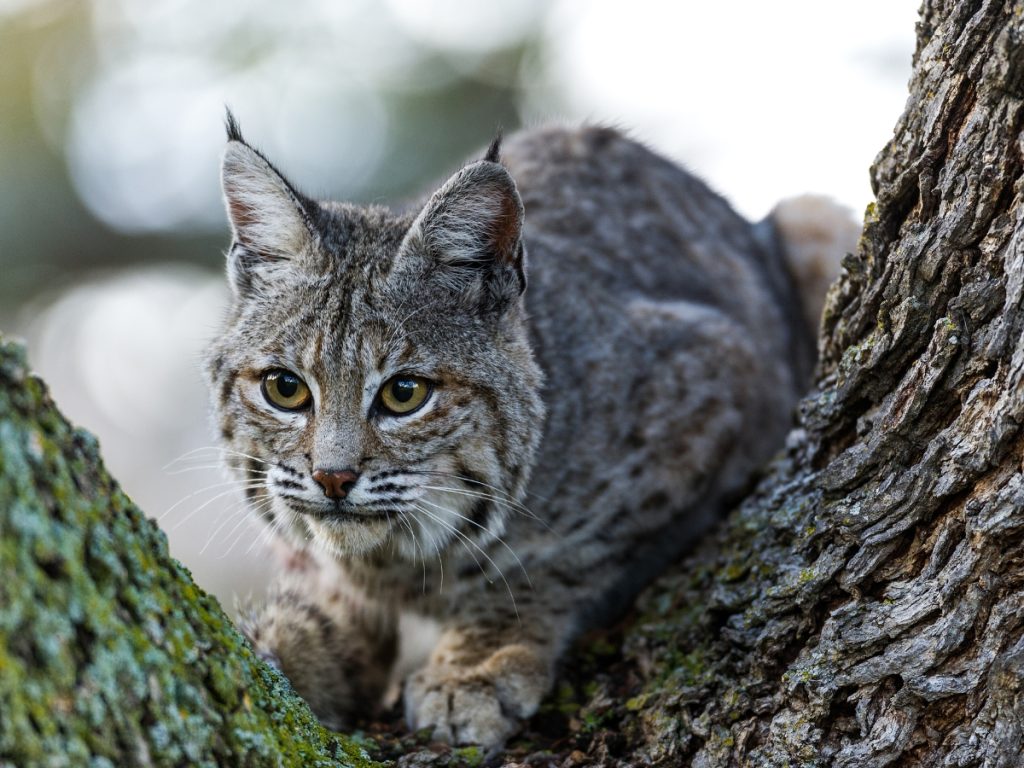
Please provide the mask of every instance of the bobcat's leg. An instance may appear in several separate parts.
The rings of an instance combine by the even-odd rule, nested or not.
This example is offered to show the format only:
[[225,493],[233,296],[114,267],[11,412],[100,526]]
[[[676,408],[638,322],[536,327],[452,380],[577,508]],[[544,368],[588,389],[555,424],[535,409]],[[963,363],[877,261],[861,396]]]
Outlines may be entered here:
[[387,685],[397,646],[397,618],[393,612],[360,598],[347,584],[340,568],[307,560],[292,561],[273,587],[264,606],[243,613],[240,626],[258,654],[279,668],[326,726],[337,730],[350,726],[353,715],[373,713],[379,706]]
[[523,616],[521,622],[513,615],[497,621],[493,615],[466,617],[447,626],[426,666],[406,680],[405,707],[408,723],[412,729],[431,728],[434,739],[459,744],[476,744],[488,749],[500,747],[519,727],[522,720],[534,714],[553,683],[554,666],[563,644],[554,640],[552,623]]

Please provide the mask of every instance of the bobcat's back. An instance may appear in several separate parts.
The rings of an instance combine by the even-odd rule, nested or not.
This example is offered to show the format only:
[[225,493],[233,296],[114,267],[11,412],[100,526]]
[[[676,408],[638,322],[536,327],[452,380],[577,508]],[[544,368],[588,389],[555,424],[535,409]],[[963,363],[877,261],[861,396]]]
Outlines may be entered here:
[[[609,560],[624,564],[613,580],[615,592],[630,595],[707,526],[721,507],[746,486],[753,472],[780,446],[797,398],[806,384],[814,359],[813,339],[803,312],[803,304],[782,251],[697,178],[611,129],[587,128],[576,130],[549,129],[516,135],[506,145],[504,159],[523,196],[529,283],[526,299],[530,339],[546,380],[543,396],[548,415],[530,487],[533,498],[553,499],[544,511],[564,544],[543,543],[545,533],[529,532],[567,582]],[[596,583],[590,601],[601,615],[615,604]]]

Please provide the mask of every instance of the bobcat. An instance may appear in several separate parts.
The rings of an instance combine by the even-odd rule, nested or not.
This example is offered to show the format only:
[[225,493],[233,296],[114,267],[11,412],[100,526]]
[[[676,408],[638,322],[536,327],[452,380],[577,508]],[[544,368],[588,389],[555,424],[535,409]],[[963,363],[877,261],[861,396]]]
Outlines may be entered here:
[[781,442],[814,361],[813,333],[828,272],[853,226],[834,205],[801,200],[752,226],[700,180],[616,131],[602,126],[520,132],[455,173],[424,203],[405,211],[310,200],[246,141],[229,113],[222,181],[233,237],[226,264],[234,297],[222,332],[209,349],[206,368],[228,463],[245,484],[253,507],[291,547],[278,585],[243,626],[257,651],[275,662],[325,723],[338,729],[379,704],[394,662],[402,613],[432,617],[440,636],[426,663],[404,680],[404,706],[410,726],[451,742],[498,747],[532,714],[551,685],[556,663],[577,632],[609,620],[716,519]]

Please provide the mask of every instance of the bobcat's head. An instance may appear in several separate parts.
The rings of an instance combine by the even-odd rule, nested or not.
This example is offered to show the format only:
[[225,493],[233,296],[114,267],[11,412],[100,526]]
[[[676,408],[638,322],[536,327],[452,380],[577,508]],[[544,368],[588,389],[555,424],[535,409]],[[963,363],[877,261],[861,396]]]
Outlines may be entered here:
[[476,543],[499,535],[523,495],[542,427],[541,376],[528,343],[524,320],[525,254],[522,240],[523,208],[514,181],[498,160],[496,143],[485,159],[459,170],[415,214],[400,215],[383,208],[316,202],[299,193],[259,151],[246,144],[230,114],[221,181],[234,239],[226,257],[233,297],[226,323],[206,355],[206,370],[229,465],[243,479],[255,511],[302,544],[309,538],[334,553],[363,554],[386,547],[408,560],[432,555],[468,539]]

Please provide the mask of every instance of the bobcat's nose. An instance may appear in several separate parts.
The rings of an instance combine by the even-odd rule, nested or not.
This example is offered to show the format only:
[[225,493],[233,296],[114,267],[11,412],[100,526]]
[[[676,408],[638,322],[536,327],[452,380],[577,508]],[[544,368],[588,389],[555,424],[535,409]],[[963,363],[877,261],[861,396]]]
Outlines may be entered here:
[[358,473],[350,469],[340,470],[331,470],[317,469],[312,474],[312,478],[323,487],[326,496],[332,499],[343,499],[351,491],[359,477]]

